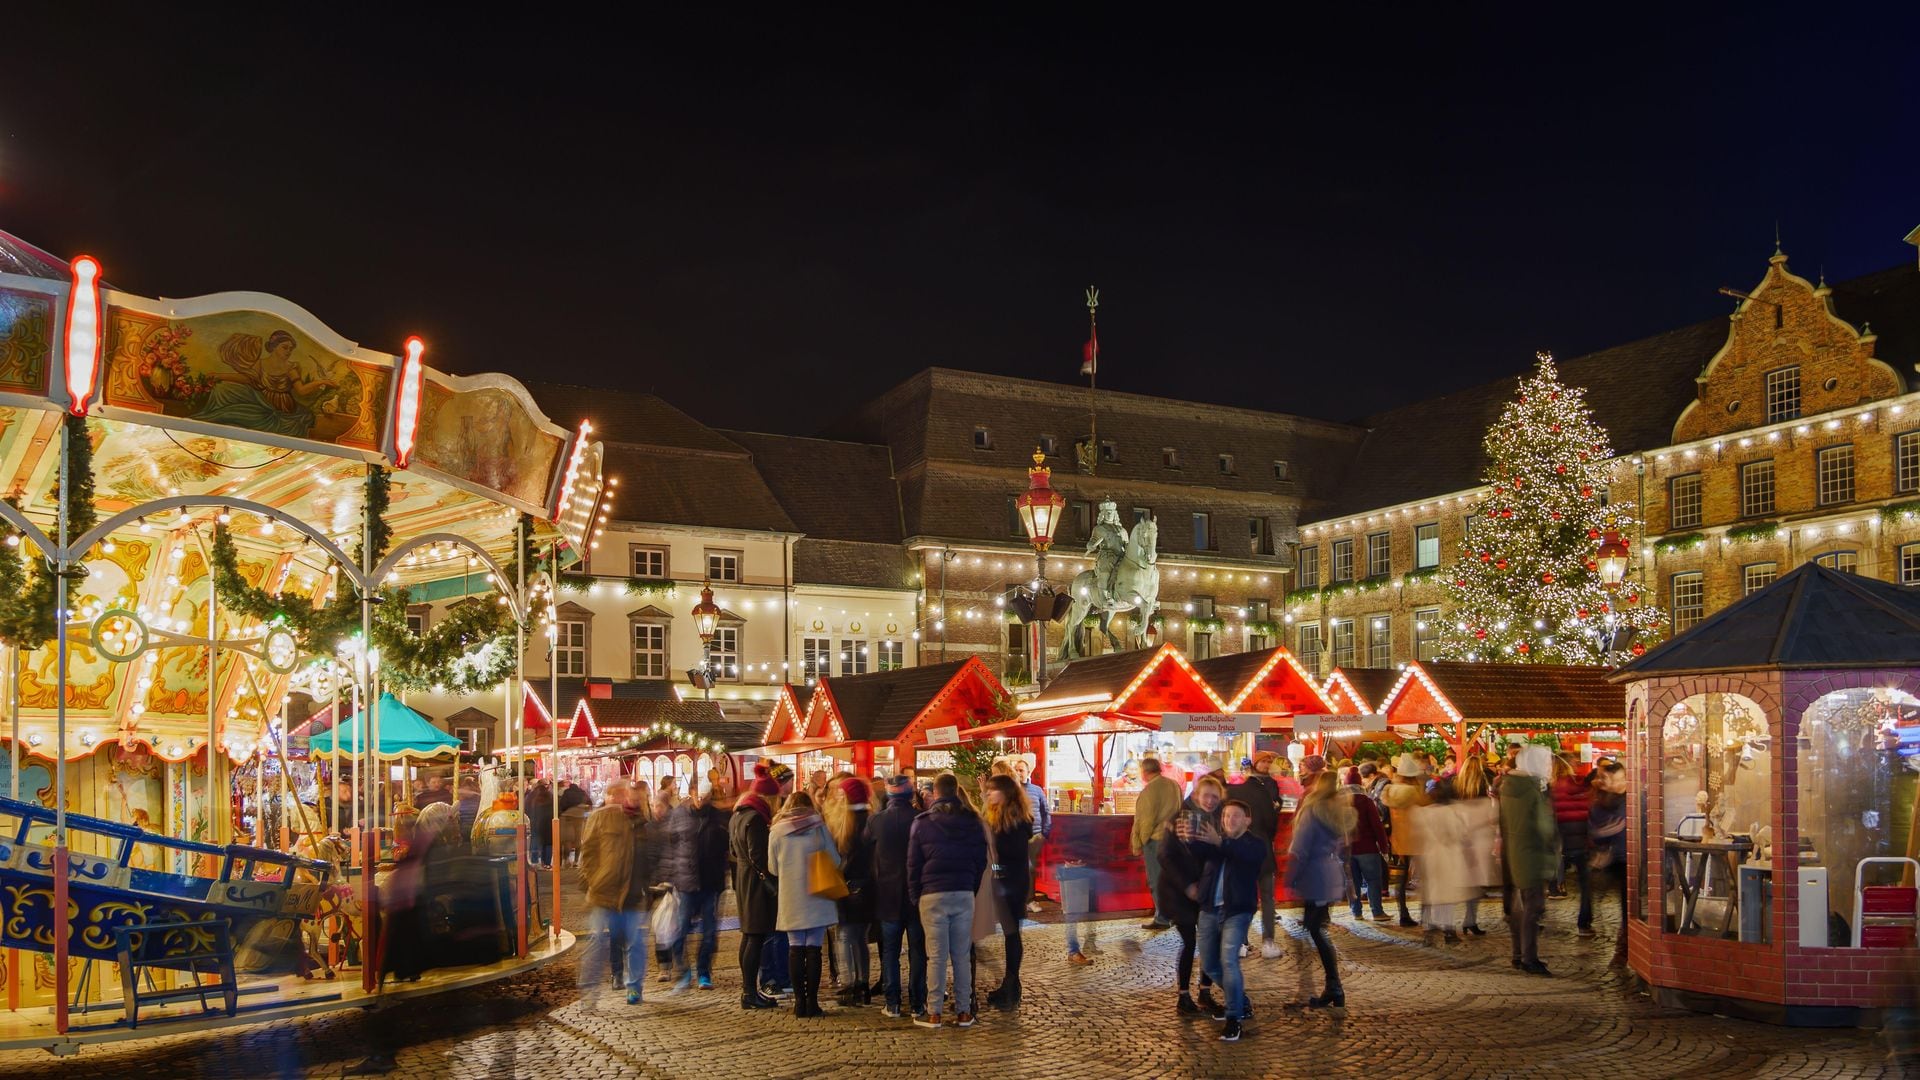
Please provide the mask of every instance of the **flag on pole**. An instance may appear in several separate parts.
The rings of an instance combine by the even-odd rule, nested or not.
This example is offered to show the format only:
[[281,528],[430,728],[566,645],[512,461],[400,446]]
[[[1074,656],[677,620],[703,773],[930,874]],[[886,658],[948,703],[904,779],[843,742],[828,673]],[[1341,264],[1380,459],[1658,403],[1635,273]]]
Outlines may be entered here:
[[1083,362],[1079,373],[1084,376],[1091,376],[1097,374],[1098,354],[1097,328],[1090,328],[1090,337],[1083,347]]

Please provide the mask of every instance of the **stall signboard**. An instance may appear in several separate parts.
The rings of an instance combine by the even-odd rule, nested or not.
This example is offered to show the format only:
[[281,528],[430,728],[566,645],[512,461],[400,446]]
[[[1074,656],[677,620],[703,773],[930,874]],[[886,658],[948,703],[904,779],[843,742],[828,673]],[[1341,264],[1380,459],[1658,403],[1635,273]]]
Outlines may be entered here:
[[1169,732],[1258,733],[1261,729],[1262,713],[1176,713],[1168,712],[1161,716],[1161,731]]
[[936,746],[957,744],[960,740],[960,732],[957,724],[926,729],[926,745]]
[[1384,734],[1387,729],[1387,717],[1383,714],[1304,714],[1294,717],[1294,732],[1296,736],[1311,735],[1321,735],[1332,738],[1355,738],[1370,734]]

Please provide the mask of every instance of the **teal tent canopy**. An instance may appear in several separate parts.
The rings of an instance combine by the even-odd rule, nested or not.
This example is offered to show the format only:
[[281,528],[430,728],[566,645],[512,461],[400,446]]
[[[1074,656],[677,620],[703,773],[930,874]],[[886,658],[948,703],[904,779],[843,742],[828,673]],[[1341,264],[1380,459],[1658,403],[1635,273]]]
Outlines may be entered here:
[[[375,707],[375,721],[377,736],[374,756],[380,759],[395,759],[405,757],[431,757],[453,752],[463,745],[461,740],[433,726],[425,717],[406,706],[389,692],[381,696]],[[355,755],[362,753],[365,737],[366,712],[362,711],[331,729],[314,735],[309,741],[309,756],[333,754],[335,737],[340,738],[340,754]]]

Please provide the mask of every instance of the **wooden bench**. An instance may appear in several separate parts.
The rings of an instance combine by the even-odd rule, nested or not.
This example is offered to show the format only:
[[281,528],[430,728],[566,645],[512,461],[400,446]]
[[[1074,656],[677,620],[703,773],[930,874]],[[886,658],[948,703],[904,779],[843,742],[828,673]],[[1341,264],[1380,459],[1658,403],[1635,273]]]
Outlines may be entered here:
[[[239,1009],[230,921],[224,918],[210,918],[202,920],[127,924],[115,927],[116,953],[122,979],[125,1020],[129,1027],[137,1027],[140,1006],[198,997],[204,1012],[214,1011],[208,1004],[208,995],[217,993],[223,999],[226,1015],[233,1016]],[[142,970],[157,969],[187,972],[194,980],[190,985],[164,990],[140,990]],[[214,975],[218,982],[202,983],[200,976]]]

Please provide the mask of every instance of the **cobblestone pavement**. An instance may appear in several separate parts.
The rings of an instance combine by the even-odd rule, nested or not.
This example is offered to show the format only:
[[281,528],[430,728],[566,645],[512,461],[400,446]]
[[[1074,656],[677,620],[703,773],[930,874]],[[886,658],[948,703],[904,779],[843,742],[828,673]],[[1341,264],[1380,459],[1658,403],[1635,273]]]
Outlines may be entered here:
[[[1920,1075],[1920,1062],[1890,1065],[1885,1040],[1871,1032],[1791,1029],[1661,1009],[1607,967],[1611,936],[1582,942],[1572,934],[1572,902],[1552,904],[1542,951],[1558,977],[1543,980],[1512,970],[1503,927],[1461,945],[1427,948],[1416,931],[1335,917],[1349,1007],[1343,1021],[1287,1008],[1306,996],[1318,969],[1297,918],[1283,918],[1283,956],[1244,962],[1256,1017],[1241,1043],[1222,1044],[1214,1022],[1177,1017],[1170,988],[1178,937],[1137,930],[1138,919],[1099,924],[1092,966],[1068,966],[1059,925],[1028,926],[1024,1005],[1015,1015],[987,1011],[972,1030],[927,1031],[868,1009],[829,1008],[825,1019],[799,1021],[787,1011],[741,1012],[732,932],[723,935],[714,991],[656,992],[637,1008],[610,994],[597,1004],[580,1000],[572,958],[520,978],[433,998],[401,1010],[383,1029],[397,1044],[395,1077],[926,1077],[946,1068],[961,1076],[1134,1077],[1316,1076],[1427,1077],[1856,1077]],[[90,1049],[62,1062],[40,1052],[0,1054],[0,1076],[19,1077],[339,1077],[368,1054],[380,1030],[360,1013],[263,1024],[212,1035],[170,1037],[131,1048]],[[1000,977],[999,945],[982,946],[981,983],[993,987]],[[564,921],[572,929],[585,921],[576,895]]]

